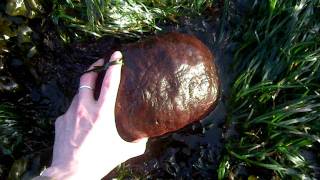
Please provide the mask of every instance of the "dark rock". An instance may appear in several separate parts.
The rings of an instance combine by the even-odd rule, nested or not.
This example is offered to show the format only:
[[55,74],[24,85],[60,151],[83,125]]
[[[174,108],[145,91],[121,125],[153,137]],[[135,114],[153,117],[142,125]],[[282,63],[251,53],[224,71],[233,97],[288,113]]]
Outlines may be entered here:
[[0,92],[3,93],[8,93],[12,92],[11,93],[16,91],[17,90],[19,86],[18,85],[14,80],[14,79],[9,76],[0,76]]
[[133,141],[145,137],[153,137],[162,135],[168,132],[175,131],[193,122],[200,120],[206,116],[215,108],[219,95],[220,87],[218,74],[212,53],[202,42],[193,36],[176,33],[169,33],[167,34],[158,36],[136,43],[126,45],[122,49],[124,60],[120,85],[118,93],[115,112],[117,128],[120,135],[125,141]]

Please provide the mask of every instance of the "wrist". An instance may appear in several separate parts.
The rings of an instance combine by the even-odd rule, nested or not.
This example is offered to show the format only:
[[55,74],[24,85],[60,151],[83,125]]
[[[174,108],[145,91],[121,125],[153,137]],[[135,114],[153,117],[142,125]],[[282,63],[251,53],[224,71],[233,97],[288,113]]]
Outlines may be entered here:
[[40,176],[44,176],[49,177],[55,180],[67,180],[86,179],[100,179],[99,177],[95,177],[95,174],[96,173],[85,170],[80,170],[76,168],[65,167],[61,167],[51,166],[43,171]]
[[53,179],[60,179],[62,180],[67,179],[71,179],[71,178],[75,172],[69,168],[65,168],[52,166],[44,170],[41,174],[41,176],[44,176],[49,177]]

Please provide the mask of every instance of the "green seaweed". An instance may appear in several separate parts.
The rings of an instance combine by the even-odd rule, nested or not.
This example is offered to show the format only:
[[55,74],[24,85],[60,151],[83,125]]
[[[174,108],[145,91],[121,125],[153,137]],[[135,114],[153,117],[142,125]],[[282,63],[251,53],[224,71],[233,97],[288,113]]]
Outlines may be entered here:
[[[232,166],[219,169],[221,179],[228,175],[222,172],[229,170],[229,174],[243,162],[249,167],[253,166],[272,170],[278,177],[314,178],[319,164],[312,164],[302,152],[307,151],[319,156],[317,149],[320,142],[320,124],[318,120],[320,116],[320,46],[319,29],[320,25],[319,14],[320,1],[294,1],[290,2],[281,0],[275,1],[271,0],[267,2],[260,2],[245,16],[241,17],[241,22],[233,29],[233,41],[238,43],[234,56],[234,62],[233,69],[237,72],[237,76],[233,84],[231,97],[228,104],[230,113],[228,120],[230,124],[235,124],[239,133],[238,138],[231,137],[227,139],[226,148],[228,153],[225,157],[234,157],[236,162],[228,161]],[[220,167],[227,162],[222,161]],[[265,7],[271,7],[267,12]]]
[[[73,0],[56,0],[52,1],[34,0],[9,0],[0,2],[0,73],[10,77],[11,72],[7,69],[9,64],[18,59],[22,66],[30,66],[29,72],[33,75],[35,71],[32,66],[33,63],[37,64],[38,52],[38,48],[42,48],[50,40],[47,34],[59,36],[66,44],[74,41],[72,40],[85,40],[106,35],[117,36],[123,38],[135,38],[144,35],[144,33],[152,33],[160,28],[155,24],[169,21],[176,22],[176,18],[183,15],[188,15],[199,14],[212,5],[212,1],[200,0],[189,1],[185,0],[177,2],[175,1],[146,1],[130,0],[126,1],[94,0],[81,1]],[[14,105],[5,103],[6,100],[1,101],[0,108],[0,159],[9,159],[4,162],[0,161],[0,179],[7,177],[11,166],[13,164],[9,176],[11,178],[20,179],[25,168],[20,157],[25,156],[38,150],[50,146],[52,142],[48,142],[52,136],[52,125],[49,121],[38,114],[39,112],[34,110],[34,105],[28,97],[23,97]],[[24,80],[18,78],[18,82]],[[10,95],[16,95],[14,91]]]
[[[96,0],[78,1],[68,0],[61,4],[55,3],[54,11],[52,14],[53,21],[57,24],[63,24],[70,28],[95,36],[100,37],[104,35],[111,35],[126,38],[140,37],[145,33],[161,30],[156,24],[167,20],[176,21],[175,19],[180,16],[187,15],[189,16],[201,13],[208,7],[212,5],[212,0],[183,0],[176,2],[177,1],[141,0],[128,0],[124,1],[118,0],[113,1],[109,0]],[[74,32],[74,36],[79,36],[79,33]]]
[[[314,178],[319,164],[314,164],[303,152],[312,152],[319,161],[320,126],[319,122],[320,102],[320,70],[320,39],[319,35],[320,23],[320,0],[296,0],[290,1],[280,0],[258,1],[251,4],[247,1],[245,12],[241,12],[230,1],[226,0],[224,3],[219,40],[228,32],[223,31],[224,24],[229,24],[232,37],[229,41],[235,45],[233,71],[236,75],[228,102],[228,122],[230,126],[235,124],[238,135],[226,138],[225,153],[217,170],[219,179],[228,178],[237,178],[241,175],[236,173],[237,168],[244,166],[249,169],[258,168],[272,172],[270,176],[276,179],[283,178]],[[100,37],[106,35],[117,36],[123,38],[136,38],[155,31],[160,31],[158,24],[164,22],[177,22],[178,17],[188,15],[198,15],[212,5],[213,1],[199,0],[188,1],[132,0],[125,1],[95,0],[78,1],[74,0],[53,0],[51,8],[45,8],[45,1],[35,0],[10,0],[0,3],[0,58],[1,62],[10,53],[19,52],[23,55],[22,59],[31,59],[38,49],[33,45],[31,36],[33,31],[28,23],[37,18],[42,18],[42,22],[47,21],[54,21],[53,29],[59,32],[60,37],[67,43],[72,39],[84,40],[88,37]],[[45,146],[47,140],[34,138],[43,136],[42,129],[50,129],[48,124],[37,117],[29,117],[28,121],[22,119],[16,114],[23,114],[10,104],[1,103],[0,108],[0,149],[2,154],[16,159],[20,156],[35,151],[34,147],[39,146],[27,144],[30,140],[41,147]],[[7,165],[0,164],[0,177],[8,171]],[[126,178],[130,172],[123,168],[123,174],[118,174],[122,178]],[[254,174],[247,178],[255,179],[258,175]],[[19,161],[15,162],[23,168],[24,164]],[[44,9],[53,9],[47,13]],[[13,166],[11,174],[16,172]],[[42,16],[48,13],[48,17]]]
[[19,133],[19,129],[16,128],[16,120],[20,118],[19,117],[14,109],[14,106],[11,104],[4,103],[0,104],[0,133],[1,131],[0,138],[0,146],[1,154],[6,155],[12,156],[13,154],[12,153],[16,147],[20,144],[22,139]]
[[40,2],[40,0],[7,0],[6,6],[6,10],[5,11],[8,15],[13,16],[23,16],[32,19],[40,16],[40,14],[44,13],[44,10]]

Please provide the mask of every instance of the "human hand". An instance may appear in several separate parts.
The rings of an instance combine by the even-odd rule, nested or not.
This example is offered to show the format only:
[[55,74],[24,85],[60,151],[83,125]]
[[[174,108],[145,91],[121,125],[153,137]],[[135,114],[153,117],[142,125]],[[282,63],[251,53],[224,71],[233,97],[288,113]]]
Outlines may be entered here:
[[[144,153],[147,139],[143,139],[134,143],[130,143],[123,140],[119,135],[116,128],[114,111],[117,94],[120,81],[121,69],[121,65],[111,65],[107,71],[103,81],[99,99],[95,101],[93,89],[87,88],[80,88],[78,93],[74,98],[67,112],[58,118],[55,123],[55,138],[52,163],[50,167],[43,172],[41,176],[48,176],[57,179],[100,179],[109,172],[117,165],[125,161],[130,158],[140,155]],[[80,82],[80,87],[95,87],[95,82],[98,75],[95,71],[82,75]],[[116,50],[111,57],[110,61],[120,60],[122,56],[120,52]],[[89,70],[97,66],[102,66],[104,62],[101,58],[91,66]]]

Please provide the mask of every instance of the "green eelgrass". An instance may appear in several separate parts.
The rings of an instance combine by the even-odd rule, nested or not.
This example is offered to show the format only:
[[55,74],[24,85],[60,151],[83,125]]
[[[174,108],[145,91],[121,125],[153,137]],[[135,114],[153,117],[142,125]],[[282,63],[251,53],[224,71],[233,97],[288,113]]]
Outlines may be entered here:
[[15,111],[13,105],[5,103],[1,104],[0,105],[0,133],[1,131],[0,138],[0,153],[6,155],[12,156],[12,153],[17,145],[21,142],[22,138],[21,137],[18,129],[16,128],[17,124],[17,119],[19,119],[19,117]]
[[[28,107],[33,104],[27,104],[23,105],[23,101],[21,101],[21,105],[20,107],[10,103],[6,103],[2,102],[0,105],[0,159],[6,160],[0,162],[0,179],[4,178],[6,179],[13,179],[11,178],[5,178],[7,176],[11,166],[14,161],[19,159],[23,156],[34,153],[51,146],[50,139],[52,138],[51,134],[52,130],[52,126],[46,118],[41,118],[38,112]],[[10,176],[15,177],[14,179],[21,179],[21,172],[26,169],[25,164],[19,161],[13,168],[12,172]],[[14,169],[19,171],[14,172]]]
[[117,167],[116,172],[117,170],[116,176],[117,174],[116,179],[122,180],[127,179],[137,179],[135,180],[141,179],[145,179],[142,175],[138,174],[135,174],[128,166],[124,164],[121,164]]
[[[53,19],[57,24],[62,23],[70,28],[91,34],[95,36],[110,35],[124,37],[138,37],[142,35],[142,33],[147,33],[161,29],[155,24],[159,21],[170,20],[175,21],[176,17],[184,15],[199,14],[212,4],[212,0],[178,0],[180,1],[172,0],[167,1],[157,0],[84,0],[80,1],[66,0],[61,2],[57,0],[54,3],[54,12],[51,14]],[[79,35],[75,32],[75,36]]]
[[[228,119],[230,123],[236,123],[239,136],[236,141],[232,138],[227,139],[226,146],[227,153],[221,162],[218,170],[219,178],[226,177],[227,171],[237,167],[240,163],[244,163],[248,166],[256,166],[272,170],[277,176],[282,177],[314,178],[316,171],[319,171],[319,164],[313,164],[302,155],[303,151],[309,151],[317,153],[316,148],[320,142],[320,53],[320,38],[319,34],[320,22],[319,7],[320,9],[320,0],[291,1],[277,0],[270,0],[255,4],[247,14],[242,17],[240,22],[233,30],[233,41],[237,42],[238,46],[234,56],[234,69],[237,73],[237,77],[234,82],[229,103],[230,114]],[[238,159],[234,162],[230,161],[230,157]]]

